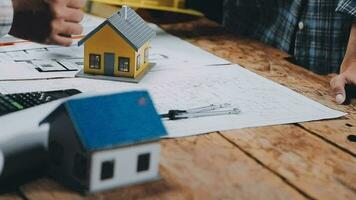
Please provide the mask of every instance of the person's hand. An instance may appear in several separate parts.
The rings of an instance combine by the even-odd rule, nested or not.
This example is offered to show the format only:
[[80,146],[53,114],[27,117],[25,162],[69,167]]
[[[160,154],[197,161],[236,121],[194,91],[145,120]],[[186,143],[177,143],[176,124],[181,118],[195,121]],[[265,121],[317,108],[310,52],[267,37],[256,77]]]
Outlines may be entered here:
[[334,96],[337,103],[342,104],[345,100],[346,99],[345,86],[346,84],[355,85],[356,85],[356,61],[353,62],[349,64],[351,65],[345,70],[338,75],[333,78],[330,83],[332,90]]
[[345,88],[345,84],[356,85],[356,17],[353,23],[350,34],[350,36],[346,53],[342,64],[340,70],[340,74],[331,79],[330,84],[333,94],[337,103],[341,104],[345,101],[346,97]]
[[77,35],[82,33],[83,28],[79,23],[83,18],[83,13],[80,9],[85,5],[85,0],[12,0],[14,9],[14,18],[12,27],[10,31],[10,34],[15,36],[21,38],[47,44],[54,44],[68,46],[72,44],[71,35]]

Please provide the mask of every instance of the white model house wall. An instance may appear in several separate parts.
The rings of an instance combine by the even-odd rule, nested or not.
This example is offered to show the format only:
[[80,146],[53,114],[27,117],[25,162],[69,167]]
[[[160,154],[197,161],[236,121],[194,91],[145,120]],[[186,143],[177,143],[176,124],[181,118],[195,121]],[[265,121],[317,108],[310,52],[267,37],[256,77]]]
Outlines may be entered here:
[[[91,161],[90,192],[96,192],[113,188],[147,181],[159,178],[159,168],[160,150],[160,146],[159,142],[137,145],[121,148],[109,150],[99,151],[94,153]],[[145,170],[145,165],[138,167],[139,157],[141,157],[141,161],[146,160],[149,156],[149,165],[147,170]],[[105,164],[109,169],[113,167],[113,174],[110,174],[110,171],[105,173],[103,178],[103,166],[105,169]],[[141,171],[138,171],[138,168],[141,168]]]

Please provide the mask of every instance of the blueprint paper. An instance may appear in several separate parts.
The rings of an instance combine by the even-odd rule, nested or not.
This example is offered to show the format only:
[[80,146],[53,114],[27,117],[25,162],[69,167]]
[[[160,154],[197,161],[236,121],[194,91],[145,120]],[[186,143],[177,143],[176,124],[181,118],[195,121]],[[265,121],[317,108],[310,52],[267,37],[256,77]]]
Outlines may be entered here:
[[[255,74],[241,67],[207,52],[187,42],[167,33],[157,26],[149,25],[156,30],[157,36],[152,42],[152,47],[150,51],[150,62],[155,63],[155,67],[145,76],[139,84],[78,78],[74,78],[75,74],[83,67],[83,47],[72,46],[68,48],[44,45],[27,42],[17,46],[5,47],[0,47],[0,80],[13,80],[0,82],[0,93],[12,93],[76,88],[84,92],[118,92],[133,89],[147,89],[151,94],[159,113],[163,114],[172,109],[187,109],[216,104],[229,103],[241,110],[241,114],[190,119],[175,121],[164,121],[169,133],[169,137],[179,137],[200,134],[215,131],[258,126],[292,123],[315,120],[335,118],[345,115],[345,113],[333,110],[303,96],[289,89]],[[34,126],[48,114],[55,107],[46,105],[15,113],[5,117],[0,117],[0,133],[8,132],[13,137],[17,135],[13,132],[21,132],[20,129],[27,129],[26,126]],[[95,18],[91,18],[84,22],[88,32],[94,28],[103,21]],[[15,131],[12,126],[3,126],[14,119],[23,119],[22,127],[17,126]],[[70,77],[65,79],[46,80],[47,78]],[[28,80],[26,79],[44,79],[42,80]],[[25,78],[27,81],[17,81]],[[31,113],[32,109],[37,112]],[[5,138],[3,134],[0,139]]]
[[[52,78],[71,77],[78,71],[70,68],[65,68],[57,62],[49,60],[50,61],[34,61],[31,63],[23,62],[25,63],[20,63],[4,62],[0,64],[0,80],[4,81],[9,80],[15,81],[20,80],[30,80],[45,79]],[[60,70],[53,73],[51,70],[56,70]],[[74,69],[75,64],[71,65]],[[40,70],[43,73],[39,73]],[[64,61],[67,62],[69,61]]]
[[[1,38],[1,42],[15,42],[15,45],[5,46],[0,46],[0,80],[16,80],[39,79],[70,77],[74,77],[77,72],[83,67],[83,47],[78,47],[76,43],[79,39],[76,39],[74,44],[70,47],[64,47],[53,45],[45,45],[22,40],[7,35],[5,38]],[[84,33],[88,33],[104,20],[103,19],[85,14],[82,24],[83,24]]]
[[206,51],[202,50],[202,49],[187,42],[166,32],[162,29],[156,25],[152,24],[150,25],[156,32],[157,37],[151,41],[152,48],[150,50],[150,60],[158,64],[157,69],[162,70],[174,68],[180,68],[184,66],[192,67],[209,66],[217,65],[232,64],[230,62]]
[[[83,67],[83,46],[77,46],[78,38],[71,47],[63,47],[52,45],[45,45],[29,42],[17,43],[15,45],[0,47],[0,80],[46,79],[53,78],[74,77]],[[230,64],[230,62],[207,52],[177,37],[171,35],[164,31],[156,25],[149,24],[157,33],[157,37],[152,40],[152,47],[150,51],[150,60],[154,65],[153,71],[169,70],[170,69],[200,66],[206,66]],[[91,18],[87,16],[84,21],[84,27],[88,29],[87,31],[91,30],[101,23],[103,19]],[[6,69],[10,64],[13,67],[19,66],[19,69]],[[11,73],[11,70],[22,73]],[[171,47],[174,43],[174,48]]]
[[[150,52],[150,62],[155,63],[155,67],[145,76],[139,84],[78,78],[74,78],[75,74],[83,67],[83,47],[72,46],[67,48],[44,45],[27,42],[7,47],[0,47],[0,93],[14,93],[53,90],[70,89],[74,88],[82,91],[84,95],[97,94],[105,92],[123,92],[121,91],[147,89],[151,95],[160,114],[166,113],[172,109],[188,109],[216,104],[230,103],[233,108],[239,108],[242,112],[237,115],[229,115],[205,117],[173,121],[163,120],[169,133],[168,137],[180,137],[233,129],[300,122],[336,118],[345,115],[345,113],[330,109],[287,88],[271,81],[207,52],[165,32],[155,25],[151,25],[157,32],[157,38],[152,41],[152,48]],[[46,145],[48,133],[48,127],[39,127],[39,122],[43,119],[66,99],[56,101],[27,109],[0,117],[0,151],[6,156],[37,144]],[[96,27],[98,21],[92,19],[87,22],[87,32]],[[5,38],[9,40],[13,38]]]
[[268,80],[237,65],[227,67],[211,67],[200,69],[200,71],[187,70],[183,71],[154,73],[143,81],[142,85],[150,91],[157,106],[159,113],[166,113],[172,109],[187,109],[216,104],[230,103],[235,107],[240,109],[241,113],[237,115],[230,115],[189,119],[185,120],[169,121],[164,122],[169,132],[169,137],[180,137],[215,131],[229,130],[243,128],[302,122],[325,119],[336,118],[345,115],[345,113],[333,110],[272,81]]
[[190,69],[184,68],[150,72],[139,85],[135,84],[116,82],[85,79],[80,78],[36,81],[29,81],[3,82],[0,88],[8,93],[43,90],[76,88],[85,92],[109,92],[124,91],[132,89],[147,89],[150,93],[160,114],[166,113],[171,109],[187,109],[210,105],[211,104],[220,104],[229,103],[241,110],[241,113],[237,115],[231,115],[207,117],[170,121],[166,120],[164,123],[169,133],[169,137],[180,137],[194,135],[216,131],[228,130],[241,128],[292,123],[335,118],[345,115],[345,113],[333,110],[301,95],[287,88],[247,70],[237,65],[224,66],[198,67]]

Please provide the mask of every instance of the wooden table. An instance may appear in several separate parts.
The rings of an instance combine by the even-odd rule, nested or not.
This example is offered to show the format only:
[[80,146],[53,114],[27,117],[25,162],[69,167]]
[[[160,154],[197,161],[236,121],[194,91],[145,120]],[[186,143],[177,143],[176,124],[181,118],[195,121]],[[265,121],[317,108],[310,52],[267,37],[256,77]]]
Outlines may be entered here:
[[85,199],[105,200],[112,199],[258,199],[345,199],[349,200],[356,199],[356,144],[346,140],[349,134],[356,134],[356,105],[340,106],[335,104],[332,97],[329,93],[329,84],[330,76],[319,76],[290,63],[286,59],[288,55],[280,51],[253,40],[236,36],[227,32],[216,24],[204,19],[171,25],[161,25],[168,31],[202,48],[265,77],[271,79],[323,104],[351,114],[339,119],[314,122],[290,124],[212,133],[199,136],[175,139],[166,139],[161,141],[162,151],[160,172],[163,178],[161,181],[106,192],[88,196],[82,196],[49,179],[44,178],[19,187],[17,192],[0,196],[0,200],[31,199],[35,200],[70,199],[80,200]]

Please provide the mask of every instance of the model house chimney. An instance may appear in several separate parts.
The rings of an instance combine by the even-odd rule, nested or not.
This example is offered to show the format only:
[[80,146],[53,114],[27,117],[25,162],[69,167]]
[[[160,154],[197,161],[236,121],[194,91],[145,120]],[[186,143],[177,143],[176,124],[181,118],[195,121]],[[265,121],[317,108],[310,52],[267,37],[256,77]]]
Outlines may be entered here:
[[127,6],[122,6],[122,7],[124,14],[124,19],[127,20],[127,9],[128,11]]

